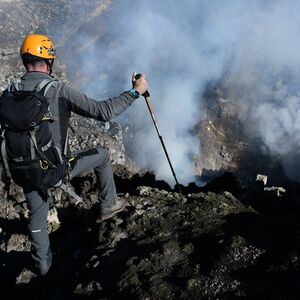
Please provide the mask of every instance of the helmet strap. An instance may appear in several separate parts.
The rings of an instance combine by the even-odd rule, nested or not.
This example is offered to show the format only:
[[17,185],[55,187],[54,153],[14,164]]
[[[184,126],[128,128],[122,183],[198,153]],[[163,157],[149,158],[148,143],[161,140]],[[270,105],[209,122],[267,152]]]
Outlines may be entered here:
[[45,59],[45,61],[47,65],[49,70],[49,73],[51,76],[53,67],[54,61],[54,59],[48,60],[49,59]]

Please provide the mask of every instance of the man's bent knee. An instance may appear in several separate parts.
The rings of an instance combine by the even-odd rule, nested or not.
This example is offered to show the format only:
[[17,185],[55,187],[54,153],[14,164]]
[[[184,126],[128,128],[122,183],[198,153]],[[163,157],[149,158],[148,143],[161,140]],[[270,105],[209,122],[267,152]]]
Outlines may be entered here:
[[100,148],[95,149],[97,150],[100,156],[100,159],[104,165],[105,164],[110,163],[111,160],[110,157],[108,150],[105,148],[102,147]]

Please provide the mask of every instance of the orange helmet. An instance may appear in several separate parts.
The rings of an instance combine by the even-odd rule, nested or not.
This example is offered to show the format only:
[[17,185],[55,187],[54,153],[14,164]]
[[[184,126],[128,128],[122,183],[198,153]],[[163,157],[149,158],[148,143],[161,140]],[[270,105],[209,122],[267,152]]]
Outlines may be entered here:
[[45,59],[52,59],[56,58],[56,52],[53,45],[52,41],[46,36],[44,35],[34,34],[30,34],[26,36],[20,49],[20,52],[21,56],[26,55],[31,55]]

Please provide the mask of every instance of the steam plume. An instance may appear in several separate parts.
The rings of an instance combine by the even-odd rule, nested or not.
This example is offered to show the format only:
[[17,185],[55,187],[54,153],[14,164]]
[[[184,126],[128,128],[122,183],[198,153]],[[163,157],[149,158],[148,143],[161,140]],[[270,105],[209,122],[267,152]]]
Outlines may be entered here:
[[[139,1],[128,0],[116,2],[103,18],[104,33],[98,40],[84,49],[83,54],[76,62],[82,63],[82,71],[86,81],[86,90],[89,95],[106,97],[130,88],[130,74],[134,71],[141,72],[147,75],[154,110],[180,182],[186,183],[193,178],[192,157],[199,152],[199,140],[193,133],[193,129],[201,117],[201,97],[207,83],[222,78],[226,70],[226,85],[239,94],[239,104],[242,108],[241,118],[247,121],[251,120],[252,131],[259,134],[271,152],[282,155],[289,153],[300,143],[300,107],[299,90],[296,85],[299,74],[300,53],[299,48],[300,19],[298,15],[300,8],[300,1],[296,0],[259,0],[247,1],[233,0],[195,1],[187,0],[177,1],[165,0]],[[128,147],[140,166],[154,169],[158,175],[172,183],[173,179],[144,103],[141,99],[120,118],[124,121],[130,121],[137,133]],[[83,33],[78,39],[81,45],[99,33],[99,28],[95,27]]]

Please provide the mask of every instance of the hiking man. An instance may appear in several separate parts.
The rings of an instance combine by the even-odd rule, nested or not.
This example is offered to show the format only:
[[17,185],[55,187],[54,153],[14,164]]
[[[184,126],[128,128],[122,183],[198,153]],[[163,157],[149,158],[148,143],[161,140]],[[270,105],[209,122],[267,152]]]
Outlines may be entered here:
[[[145,77],[143,76],[137,80],[132,80],[133,87],[128,91],[124,92],[118,96],[104,101],[98,101],[90,98],[68,85],[60,81],[55,81],[51,75],[54,61],[56,54],[53,44],[47,36],[35,34],[29,34],[24,40],[20,50],[21,57],[27,72],[21,77],[21,84],[18,84],[18,90],[28,91],[32,91],[36,89],[42,81],[50,82],[47,90],[45,96],[48,101],[52,117],[54,121],[48,125],[52,136],[53,142],[63,155],[64,149],[68,149],[68,142],[67,133],[69,125],[69,119],[72,112],[82,116],[96,119],[102,121],[107,121],[123,112],[128,107],[142,94],[147,90],[147,83]],[[70,179],[84,172],[94,169],[96,175],[99,192],[98,196],[101,208],[99,219],[105,220],[113,216],[124,209],[126,204],[124,200],[118,198],[116,194],[116,190],[110,158],[106,149],[101,147],[88,150],[77,155],[71,164],[69,174]],[[48,271],[52,263],[52,255],[49,244],[49,238],[47,230],[47,218],[49,206],[49,199],[46,191],[40,191],[30,188],[21,179],[17,183],[23,187],[27,202],[29,211],[29,221],[28,226],[32,243],[32,256],[41,275],[45,275]],[[41,169],[43,166],[43,160],[42,160]]]

